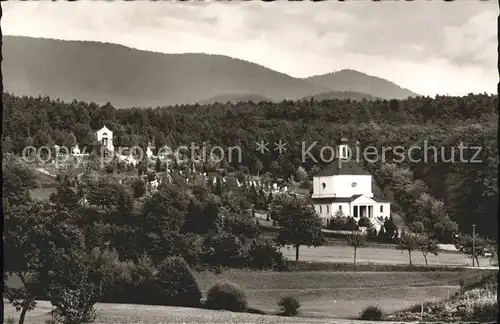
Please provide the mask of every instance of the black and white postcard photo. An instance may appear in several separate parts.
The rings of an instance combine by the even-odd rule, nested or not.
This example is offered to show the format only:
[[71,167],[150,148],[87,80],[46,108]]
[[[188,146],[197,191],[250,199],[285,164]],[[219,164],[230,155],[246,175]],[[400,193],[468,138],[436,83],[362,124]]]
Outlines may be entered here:
[[99,1],[10,1],[1,3],[2,99],[3,323],[14,324],[331,324],[498,323],[498,175],[499,71],[498,34],[500,7],[496,1],[463,0],[451,1]]

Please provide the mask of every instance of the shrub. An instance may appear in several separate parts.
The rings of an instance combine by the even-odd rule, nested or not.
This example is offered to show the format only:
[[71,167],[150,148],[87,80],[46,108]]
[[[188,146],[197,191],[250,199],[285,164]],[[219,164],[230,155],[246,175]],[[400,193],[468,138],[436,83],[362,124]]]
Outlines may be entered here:
[[462,278],[459,279],[459,283],[461,290],[462,291],[463,291],[465,284],[465,280]]
[[180,234],[177,236],[174,249],[175,249],[175,254],[182,256],[191,267],[195,265],[200,261],[202,250],[201,244],[201,240],[199,236],[195,234],[187,233],[189,234]]
[[425,229],[425,228],[424,224],[420,221],[414,221],[414,222],[410,224],[410,230],[415,233],[423,233]]
[[13,317],[9,316],[5,321],[6,324],[15,324],[15,319]]
[[214,273],[217,274],[221,274],[223,271],[223,267],[219,264],[220,265],[215,265],[213,268]]
[[103,299],[117,302],[114,299],[123,297],[124,288],[130,283],[132,279],[131,275],[133,263],[129,262],[120,261],[118,254],[115,250],[102,250],[98,248],[94,248],[90,253],[89,264],[91,270],[90,274],[95,278],[100,278],[98,279],[102,284]]
[[361,321],[362,320],[371,320],[373,321],[382,320],[384,315],[382,309],[378,306],[369,306],[364,309],[363,310],[360,316]]
[[302,189],[309,189],[311,188],[311,184],[310,184],[309,180],[304,180],[300,183],[299,188]]
[[239,214],[231,214],[225,219],[224,223],[224,227],[227,232],[232,234],[243,239],[247,238],[252,239],[258,237],[260,233],[260,226],[257,225],[251,215],[244,213]]
[[67,324],[76,324],[93,322],[95,318],[95,313],[94,304],[100,299],[96,291],[96,287],[91,283],[85,282],[81,282],[77,284],[74,284],[70,287],[66,285],[61,285],[57,284],[51,289],[56,292],[57,296],[53,297],[51,301],[53,305],[57,307],[61,311],[62,323]]
[[258,239],[252,241],[248,250],[246,253],[246,260],[249,267],[262,270],[263,269],[285,270],[288,268],[286,260],[281,252],[272,243],[267,240],[263,239]]
[[496,291],[491,291],[484,287],[467,291],[464,295],[463,298],[456,307],[457,310],[455,314],[460,316],[461,320],[468,320],[491,321],[496,320],[498,309],[497,295]]
[[494,321],[497,319],[498,311],[498,304],[496,296],[493,298],[485,298],[477,301],[473,306],[471,319],[477,320],[482,322],[485,321]]
[[373,226],[369,218],[365,217],[361,217],[358,222],[358,226],[360,227],[364,227],[369,228]]
[[234,235],[224,232],[219,234],[206,236],[203,242],[203,256],[205,263],[212,266],[215,265],[230,266],[241,265],[241,261],[240,252],[242,248],[242,245],[238,239]]
[[52,304],[58,310],[62,323],[67,324],[76,324],[92,322],[95,318],[95,312],[94,305],[102,299],[103,291],[107,286],[106,279],[101,277],[99,271],[95,270],[92,263],[92,256],[87,255],[84,251],[84,245],[77,247],[66,255],[58,257],[52,261],[60,267],[50,272],[47,279],[52,283],[49,290],[49,297]]
[[114,172],[114,168],[113,165],[109,164],[105,166],[105,171],[110,174],[112,174]]
[[378,234],[376,229],[372,227],[371,227],[367,229],[366,236],[367,240],[373,241],[377,239],[377,236]]
[[247,308],[247,296],[245,291],[238,285],[229,281],[222,281],[217,283],[209,289],[207,295],[207,299],[206,304],[208,308],[218,310],[223,309],[232,311],[237,312],[244,312]]
[[167,257],[158,267],[158,272],[156,275],[156,285],[158,297],[160,298],[160,304],[178,306],[199,306],[202,295],[195,278],[191,270],[186,262],[182,257],[175,256],[173,257]]
[[138,260],[138,262],[131,267],[131,282],[125,285],[123,290],[127,292],[122,294],[121,299],[119,296],[116,300],[124,299],[125,297],[127,303],[136,303],[155,304],[158,300],[156,293],[156,276],[157,270],[152,261],[151,258],[144,254]]
[[339,216],[333,216],[335,217],[330,218],[328,222],[328,229],[333,230],[337,230],[348,231],[357,230],[358,228],[356,221],[353,217],[349,216],[343,216],[337,217]]
[[135,178],[132,183],[131,185],[133,193],[134,198],[139,198],[143,196],[146,192],[146,185],[144,181],[140,178]]
[[51,318],[45,320],[45,324],[60,324],[62,323],[62,319],[57,309],[55,309],[50,312],[49,311],[49,316],[50,314]]
[[293,316],[297,314],[298,314],[298,310],[301,306],[299,301],[295,298],[290,296],[286,296],[281,299],[278,303],[278,305],[281,309],[281,314],[285,316]]

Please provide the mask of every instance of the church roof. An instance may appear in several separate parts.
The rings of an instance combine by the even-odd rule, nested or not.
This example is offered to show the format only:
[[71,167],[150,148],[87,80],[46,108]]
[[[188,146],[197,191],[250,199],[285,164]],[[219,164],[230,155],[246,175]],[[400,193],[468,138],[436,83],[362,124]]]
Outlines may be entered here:
[[373,197],[372,199],[379,203],[390,203],[389,201],[382,199]]
[[370,173],[363,169],[356,161],[352,160],[346,160],[340,161],[336,159],[316,174],[313,176],[318,177],[326,176],[341,175],[370,175]]
[[108,128],[107,128],[105,124],[102,128],[97,131],[97,133],[105,131],[109,132],[113,132]]
[[[312,198],[312,201],[315,203],[327,204],[334,203],[350,203],[362,196],[361,194],[357,194],[350,197],[342,197],[316,198]],[[388,201],[373,197],[369,198],[379,203],[384,203],[388,202]]]

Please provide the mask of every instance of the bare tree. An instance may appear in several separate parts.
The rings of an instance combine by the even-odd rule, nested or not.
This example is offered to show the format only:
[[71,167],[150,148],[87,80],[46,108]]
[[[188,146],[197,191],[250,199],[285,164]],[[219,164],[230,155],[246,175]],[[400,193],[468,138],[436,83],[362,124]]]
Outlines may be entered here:
[[457,237],[455,244],[459,251],[468,255],[474,260],[479,268],[479,256],[484,254],[487,249],[488,245],[488,241],[486,239],[482,238],[476,233],[475,239],[470,235],[466,234],[462,234]]
[[424,258],[426,266],[427,264],[428,266],[428,262],[427,255],[430,253],[436,256],[438,255],[439,248],[438,243],[437,241],[431,238],[426,234],[422,234],[417,237],[418,243],[418,247],[422,254]]
[[409,255],[409,263],[411,267],[412,265],[411,252],[419,248],[419,242],[417,236],[413,233],[406,233],[401,235],[401,236],[397,241],[398,247],[399,249],[408,251]]
[[354,264],[356,264],[357,250],[358,248],[362,247],[365,243],[365,237],[358,231],[352,231],[350,235],[348,235],[347,240],[348,244],[352,246],[354,249]]

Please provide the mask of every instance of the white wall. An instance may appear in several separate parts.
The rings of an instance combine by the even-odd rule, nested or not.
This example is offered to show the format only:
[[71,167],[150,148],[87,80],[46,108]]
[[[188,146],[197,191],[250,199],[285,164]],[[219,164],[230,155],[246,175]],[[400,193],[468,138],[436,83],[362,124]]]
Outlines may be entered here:
[[106,149],[112,151],[114,150],[113,139],[113,133],[111,130],[104,128],[103,128],[96,132],[97,140],[100,143],[102,143],[102,139],[105,138],[109,139],[107,141],[107,144],[108,142]]
[[[383,203],[378,203],[378,206],[375,206],[374,209],[374,217],[380,217],[389,218],[390,216],[390,203],[385,203],[385,202]],[[383,207],[383,211],[381,213],[380,209],[380,205],[381,206]]]
[[343,215],[346,217],[349,216],[351,216],[350,205],[350,204],[346,202],[347,203],[333,203],[333,207],[332,216],[336,216],[334,215],[339,211],[339,207],[341,207]]
[[[354,195],[362,194],[369,197],[373,197],[372,188],[372,179],[371,175],[333,175],[335,176],[313,177],[313,198],[327,197],[348,198]],[[356,183],[356,187],[352,187],[352,183]],[[325,188],[323,188],[323,184],[325,184]]]
[[[360,197],[352,202],[351,203],[351,215],[354,215],[354,206],[373,206],[373,217],[376,218],[380,217],[389,218],[390,216],[390,203],[386,202],[383,203],[379,203],[373,200],[366,197]],[[382,212],[380,209],[381,205],[382,207]],[[358,217],[360,216],[358,211]]]
[[[333,188],[334,188],[333,182],[334,180],[334,176],[325,176],[323,177],[314,177],[313,180],[313,193],[312,197],[314,198],[327,197],[335,197]],[[322,184],[324,183],[326,185],[324,189],[323,190]]]
[[334,217],[337,212],[338,211],[340,206],[342,207],[342,211],[345,217],[350,216],[350,208],[349,203],[337,203],[325,204],[315,203],[314,206],[317,213],[323,218],[329,218]]
[[314,204],[316,212],[323,218],[329,218],[331,217],[332,209],[332,204],[326,204],[316,203],[318,204]]
[[[337,197],[347,198],[356,195],[361,194],[369,197],[373,197],[372,188],[372,179],[371,175],[335,175],[333,181],[333,194]],[[353,183],[357,183],[355,187],[352,186]]]

